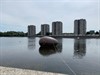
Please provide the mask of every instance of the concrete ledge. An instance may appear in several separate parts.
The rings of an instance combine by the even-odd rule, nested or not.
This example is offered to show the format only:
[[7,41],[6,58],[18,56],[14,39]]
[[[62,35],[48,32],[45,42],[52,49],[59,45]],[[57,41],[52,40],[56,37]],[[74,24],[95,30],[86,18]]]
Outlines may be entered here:
[[66,75],[64,74],[55,73],[45,72],[32,70],[20,69],[16,68],[12,68],[4,67],[0,66],[0,75]]

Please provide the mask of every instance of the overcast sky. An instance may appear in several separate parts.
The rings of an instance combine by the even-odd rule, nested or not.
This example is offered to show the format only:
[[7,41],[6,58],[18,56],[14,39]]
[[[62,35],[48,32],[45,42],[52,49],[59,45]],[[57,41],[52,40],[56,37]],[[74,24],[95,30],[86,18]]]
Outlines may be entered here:
[[82,19],[80,18],[86,19],[87,23],[87,31],[90,30],[100,30],[100,0],[0,0],[0,31],[20,31],[27,32],[27,26],[31,24],[36,26],[36,28],[37,34],[40,30],[41,24],[49,24],[50,26],[50,31],[51,29],[51,25],[53,21],[62,21],[63,23],[63,32],[73,32],[74,24],[74,20],[77,19]]

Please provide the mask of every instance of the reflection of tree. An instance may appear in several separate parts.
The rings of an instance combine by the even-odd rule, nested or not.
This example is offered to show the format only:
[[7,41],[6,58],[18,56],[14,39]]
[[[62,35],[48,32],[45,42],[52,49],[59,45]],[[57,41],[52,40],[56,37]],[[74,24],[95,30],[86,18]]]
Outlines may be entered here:
[[35,38],[31,37],[29,38],[28,39],[28,49],[33,50],[34,50],[36,45],[35,44],[36,41]]
[[86,52],[86,40],[84,39],[75,39],[74,44],[74,56],[79,58],[83,58],[81,57],[85,56]]

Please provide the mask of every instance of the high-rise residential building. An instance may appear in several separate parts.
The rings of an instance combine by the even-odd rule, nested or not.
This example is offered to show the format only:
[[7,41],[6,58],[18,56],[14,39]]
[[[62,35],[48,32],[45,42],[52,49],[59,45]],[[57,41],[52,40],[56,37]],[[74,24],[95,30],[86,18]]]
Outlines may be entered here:
[[49,25],[49,24],[42,24],[41,27],[41,35],[48,35],[46,34],[50,32]]
[[86,33],[86,20],[84,19],[78,19],[80,20],[75,20],[74,23],[74,34],[77,35],[85,35]]
[[60,21],[55,21],[57,22],[52,22],[52,35],[55,36],[56,35],[57,36],[62,35],[62,31],[63,23]]
[[28,28],[28,35],[29,37],[37,35],[36,34],[36,26],[32,25],[29,25]]

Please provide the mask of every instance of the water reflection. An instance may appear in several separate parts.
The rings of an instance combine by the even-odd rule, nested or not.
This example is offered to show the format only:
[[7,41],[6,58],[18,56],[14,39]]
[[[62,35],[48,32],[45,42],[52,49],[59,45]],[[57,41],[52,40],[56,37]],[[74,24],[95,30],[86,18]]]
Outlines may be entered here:
[[32,37],[29,37],[28,40],[28,49],[30,50],[34,50],[36,46],[35,43],[36,43],[36,39]]
[[86,52],[86,40],[84,39],[75,39],[74,42],[74,57],[79,58],[83,58],[81,57],[85,56]]
[[59,44],[57,45],[58,51],[58,52],[62,52],[63,44],[62,45],[63,39],[61,38],[55,38],[58,40]]
[[54,54],[63,52],[62,51],[62,38],[55,38],[58,40],[59,44],[55,47],[40,47],[39,49],[39,53],[44,56],[48,56]]

